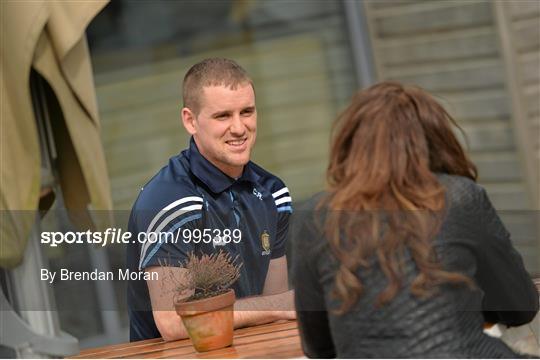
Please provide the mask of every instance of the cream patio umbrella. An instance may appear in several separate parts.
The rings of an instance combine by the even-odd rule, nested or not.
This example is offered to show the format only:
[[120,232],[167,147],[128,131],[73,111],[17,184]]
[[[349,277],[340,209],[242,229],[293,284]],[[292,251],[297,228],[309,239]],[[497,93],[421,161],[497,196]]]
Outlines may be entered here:
[[[33,112],[29,81],[32,68],[40,74],[53,90],[60,108],[59,117],[52,122],[57,154],[57,169],[66,209],[86,212],[89,208],[100,210],[112,209],[110,187],[103,150],[99,133],[100,127],[92,72],[85,32],[89,23],[108,2],[103,0],[81,1],[49,1],[43,0],[25,1],[3,0],[0,4],[0,57],[1,61],[0,82],[0,267],[8,269],[17,266],[21,261],[29,234],[33,225],[40,198],[41,180],[41,158],[38,131]],[[90,216],[80,222],[87,225]],[[97,227],[107,226],[106,221],[102,223]]]

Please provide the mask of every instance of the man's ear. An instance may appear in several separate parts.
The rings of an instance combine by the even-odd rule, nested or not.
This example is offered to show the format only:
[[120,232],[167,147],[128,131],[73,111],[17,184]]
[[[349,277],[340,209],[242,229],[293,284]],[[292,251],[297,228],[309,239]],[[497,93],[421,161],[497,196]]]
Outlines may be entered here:
[[183,125],[188,133],[191,135],[193,135],[197,132],[195,124],[196,118],[195,114],[193,113],[191,109],[185,107],[181,109],[181,114]]

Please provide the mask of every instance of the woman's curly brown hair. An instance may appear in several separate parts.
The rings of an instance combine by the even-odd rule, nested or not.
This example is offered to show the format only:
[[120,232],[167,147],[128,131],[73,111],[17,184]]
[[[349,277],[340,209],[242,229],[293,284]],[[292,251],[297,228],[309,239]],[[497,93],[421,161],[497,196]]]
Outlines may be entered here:
[[324,225],[324,229],[333,253],[340,265],[335,278],[334,294],[341,302],[341,308],[336,312],[344,313],[354,305],[362,293],[363,285],[357,274],[359,267],[370,268],[369,259],[375,257],[389,284],[378,296],[376,305],[382,305],[390,301],[400,290],[404,271],[404,250],[408,249],[419,271],[411,286],[412,293],[417,296],[428,296],[442,283],[464,283],[471,285],[472,281],[464,275],[443,270],[432,245],[432,240],[437,233],[444,218],[445,200],[445,190],[436,177],[435,172],[459,175],[476,180],[477,169],[467,157],[452,130],[452,126],[459,128],[444,108],[427,93],[418,87],[406,87],[396,82],[382,82],[356,94],[350,105],[338,118],[334,125],[329,165],[327,171],[329,194],[318,206],[329,210]]

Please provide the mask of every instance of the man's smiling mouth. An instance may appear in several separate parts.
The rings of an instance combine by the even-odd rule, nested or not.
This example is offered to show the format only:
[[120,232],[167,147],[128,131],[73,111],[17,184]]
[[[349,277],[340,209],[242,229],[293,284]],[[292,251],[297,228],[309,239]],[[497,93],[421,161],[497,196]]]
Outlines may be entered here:
[[244,145],[244,144],[247,140],[247,138],[242,138],[244,139],[240,139],[230,140],[226,141],[227,144],[233,146],[240,146]]

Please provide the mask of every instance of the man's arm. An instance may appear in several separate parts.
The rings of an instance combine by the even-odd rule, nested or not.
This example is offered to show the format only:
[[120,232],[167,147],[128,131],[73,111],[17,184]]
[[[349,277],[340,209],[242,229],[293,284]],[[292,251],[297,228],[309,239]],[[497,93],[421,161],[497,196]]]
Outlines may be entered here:
[[187,338],[188,334],[180,318],[177,314],[174,308],[175,283],[171,279],[183,279],[187,273],[186,269],[178,267],[164,267],[159,266],[146,268],[146,272],[153,272],[158,274],[158,280],[147,280],[147,283],[153,311],[152,311],[155,323],[163,339],[168,341],[173,340]]
[[[271,260],[262,295],[238,300],[234,304],[234,324],[235,328],[267,323],[284,319],[295,319],[293,291],[288,290],[287,264],[286,256]],[[175,312],[173,303],[174,289],[174,283],[168,279],[173,276],[177,279],[182,279],[185,274],[185,269],[173,267],[151,267],[145,271],[158,273],[159,280],[147,280],[152,305],[154,320],[158,329],[164,340],[170,341],[189,337],[180,318]],[[168,281],[161,281],[166,277]]]
[[267,323],[279,320],[290,319],[288,320],[296,319],[296,314],[294,310],[294,291],[288,289],[287,263],[286,256],[271,260],[266,278],[262,296],[252,297],[239,300],[235,304],[235,314],[234,318],[235,328]]

